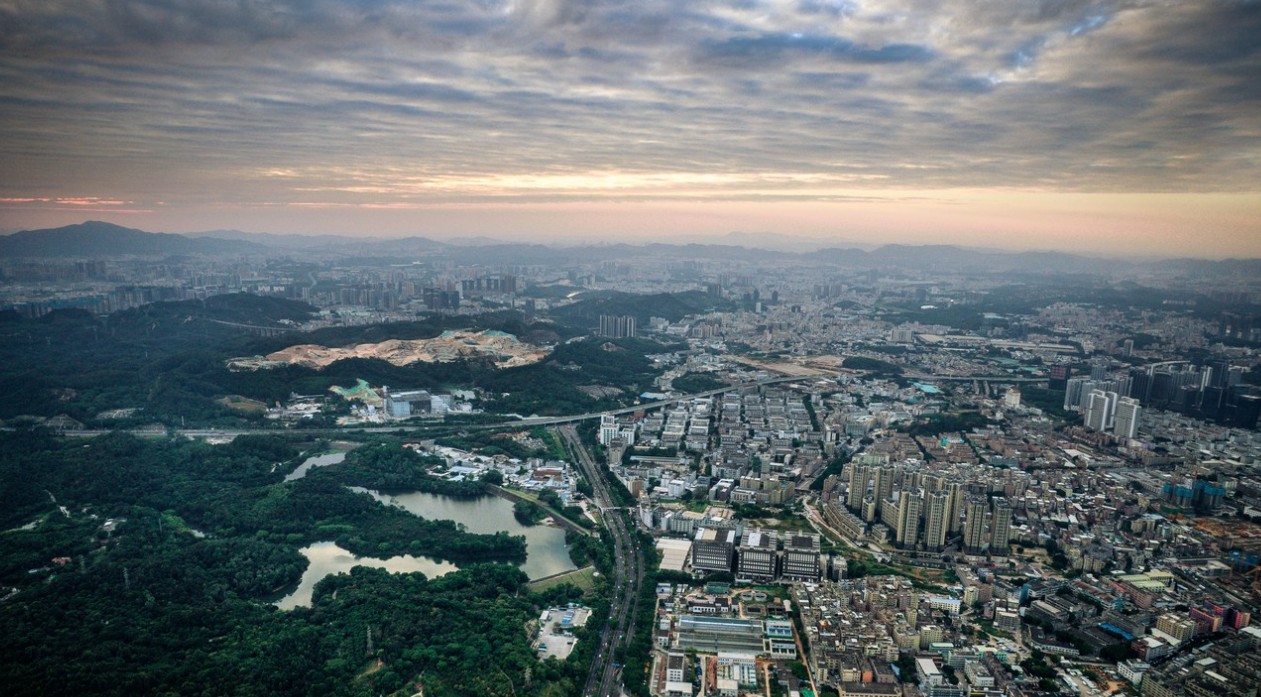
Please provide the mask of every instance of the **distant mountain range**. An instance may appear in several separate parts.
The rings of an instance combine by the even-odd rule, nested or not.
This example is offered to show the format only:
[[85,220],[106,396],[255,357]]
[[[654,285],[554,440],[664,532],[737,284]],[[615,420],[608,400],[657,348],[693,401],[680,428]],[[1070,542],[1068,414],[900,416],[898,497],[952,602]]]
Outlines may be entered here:
[[274,248],[315,249],[339,245],[351,245],[361,243],[362,239],[348,236],[330,235],[316,235],[253,233],[236,230],[214,230],[204,232],[186,233],[184,236],[196,239],[211,239],[249,242]]
[[0,237],[0,258],[28,257],[35,258],[92,258],[130,256],[212,255],[261,253],[267,248],[255,242],[239,240],[235,241],[212,238],[196,238],[183,235],[164,233],[152,233],[99,221],[88,222],[58,228],[23,231]]
[[844,245],[844,247],[866,250],[873,250],[879,246],[846,239],[806,237],[767,232],[733,232],[718,236],[710,236],[702,238],[678,238],[682,242],[709,244],[734,245],[749,248],[783,252],[802,253]]
[[[312,254],[333,255],[348,259],[386,259],[400,263],[438,257],[460,264],[514,265],[519,264],[578,263],[642,259],[751,262],[823,262],[849,268],[872,269],[897,268],[966,272],[1082,273],[1101,274],[1122,271],[1143,271],[1175,275],[1225,275],[1247,277],[1261,277],[1261,259],[1127,261],[1048,251],[1014,252],[943,245],[886,245],[871,249],[852,247],[820,247],[821,240],[768,233],[734,233],[714,240],[745,242],[741,244],[688,243],[600,244],[569,246],[517,243],[483,237],[459,238],[444,242],[420,236],[390,239],[326,235],[271,234],[224,230],[185,234],[152,233],[98,221],[56,228],[23,231],[0,237],[0,258],[93,258],[126,256]],[[752,246],[762,241],[774,249]]]

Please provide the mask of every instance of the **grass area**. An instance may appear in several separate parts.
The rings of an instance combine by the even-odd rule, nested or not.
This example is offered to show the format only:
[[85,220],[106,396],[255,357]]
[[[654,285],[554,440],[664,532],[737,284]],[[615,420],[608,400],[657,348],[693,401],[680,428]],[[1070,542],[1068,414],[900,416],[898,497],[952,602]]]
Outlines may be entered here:
[[591,592],[595,587],[595,567],[588,566],[565,574],[527,584],[527,588],[533,592],[541,592],[565,583],[570,583],[578,587],[585,592]]
[[224,406],[239,411],[250,413],[261,413],[267,411],[267,405],[263,402],[251,399],[238,395],[228,395],[215,401]]
[[759,527],[789,532],[813,532],[814,529],[804,517],[795,515],[787,516],[774,516],[755,520],[749,522],[755,524]]
[[358,680],[368,676],[381,670],[385,665],[384,661],[378,658],[369,661],[365,668],[360,673],[355,679]]
[[999,638],[1012,639],[1013,635],[1009,632],[995,628],[991,620],[982,619],[974,623],[981,632],[989,636]]
[[944,594],[949,591],[943,584],[957,583],[957,577],[952,570],[930,569],[928,568],[882,562],[871,560],[862,563],[868,575],[893,575],[900,576],[910,579],[916,588]]
[[533,434],[538,437],[543,441],[548,452],[547,457],[552,460],[565,461],[569,459],[567,453],[560,440],[558,435],[555,431],[548,429],[535,429]]

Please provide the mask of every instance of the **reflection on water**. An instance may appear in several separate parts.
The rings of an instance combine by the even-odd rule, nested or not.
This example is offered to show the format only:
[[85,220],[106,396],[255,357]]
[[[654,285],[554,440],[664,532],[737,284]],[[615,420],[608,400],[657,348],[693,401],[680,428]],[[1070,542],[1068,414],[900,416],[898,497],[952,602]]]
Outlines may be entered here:
[[[514,518],[512,502],[493,496],[465,499],[419,492],[385,494],[358,487],[348,487],[355,491],[369,494],[386,505],[395,505],[426,519],[455,521],[472,533],[489,534],[502,531],[526,537],[527,559],[519,566],[532,580],[576,569],[569,557],[562,529],[546,525],[523,526]],[[383,560],[357,556],[331,542],[320,542],[299,550],[310,562],[296,590],[275,603],[281,609],[287,610],[297,606],[309,606],[314,586],[327,575],[347,572],[356,565],[385,569],[394,573],[420,571],[432,578],[456,569],[454,564],[421,556],[402,555]],[[296,470],[285,478],[290,481],[304,477],[311,467],[326,466],[342,461],[346,453],[333,453],[309,458]]]
[[408,555],[398,556],[383,560],[357,556],[340,547],[334,542],[320,542],[299,550],[310,562],[296,590],[275,603],[281,610],[290,610],[298,606],[310,606],[315,585],[328,575],[348,572],[355,566],[382,568],[393,573],[422,572],[432,578],[457,569],[453,564],[428,558]]
[[421,492],[385,494],[357,487],[350,487],[355,491],[367,493],[388,505],[397,505],[423,518],[451,520],[464,525],[470,533],[488,534],[503,531],[513,535],[524,535],[527,543],[527,558],[520,567],[532,580],[575,569],[566,549],[564,530],[549,525],[523,526],[513,517],[513,503],[495,496],[485,496],[474,499],[456,498]]
[[311,468],[326,466],[342,462],[346,456],[346,452],[336,452],[313,456],[308,458],[293,472],[284,477],[284,482],[292,481],[303,478]]

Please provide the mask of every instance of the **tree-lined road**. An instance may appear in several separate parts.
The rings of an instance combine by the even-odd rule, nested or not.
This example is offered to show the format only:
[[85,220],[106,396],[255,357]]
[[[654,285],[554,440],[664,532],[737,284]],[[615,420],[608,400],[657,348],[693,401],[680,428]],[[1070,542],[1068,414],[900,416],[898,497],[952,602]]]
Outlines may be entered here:
[[[202,428],[180,429],[157,429],[149,427],[117,430],[139,436],[161,436],[171,432],[193,438],[232,438],[243,435],[305,434],[313,437],[342,435],[351,432],[374,434],[424,434],[429,431],[469,431],[541,426],[564,426],[609,415],[620,416],[676,404],[683,401],[708,397],[736,390],[775,384],[816,379],[809,377],[780,377],[760,381],[741,383],[721,388],[664,399],[611,410],[553,417],[530,417],[508,421],[479,423],[456,423],[436,422],[432,424],[419,424],[388,426],[344,426],[332,428],[290,429],[283,428],[259,429],[212,429]],[[62,431],[65,436],[90,437],[115,432],[115,429],[74,429]]]
[[615,657],[619,649],[626,650],[632,641],[641,586],[645,572],[643,554],[634,535],[634,527],[613,495],[603,467],[597,464],[571,425],[557,429],[566,447],[593,489],[594,497],[613,540],[614,552],[613,594],[611,600],[609,621],[605,626],[582,694],[586,697],[612,697],[621,693]]

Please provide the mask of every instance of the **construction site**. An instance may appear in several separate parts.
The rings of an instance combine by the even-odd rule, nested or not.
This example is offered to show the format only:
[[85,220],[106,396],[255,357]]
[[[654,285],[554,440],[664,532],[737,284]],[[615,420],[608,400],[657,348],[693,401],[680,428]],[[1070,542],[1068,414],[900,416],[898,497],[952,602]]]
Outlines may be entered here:
[[393,339],[378,343],[368,343],[342,347],[329,347],[312,344],[295,345],[267,355],[235,358],[228,361],[228,368],[235,370],[260,370],[295,364],[321,370],[338,361],[355,358],[384,360],[394,365],[403,366],[418,362],[450,362],[467,359],[491,358],[497,366],[506,368],[527,365],[538,362],[546,356],[547,350],[521,342],[512,334],[492,330],[479,332],[459,331],[447,331],[434,338],[407,340]]

